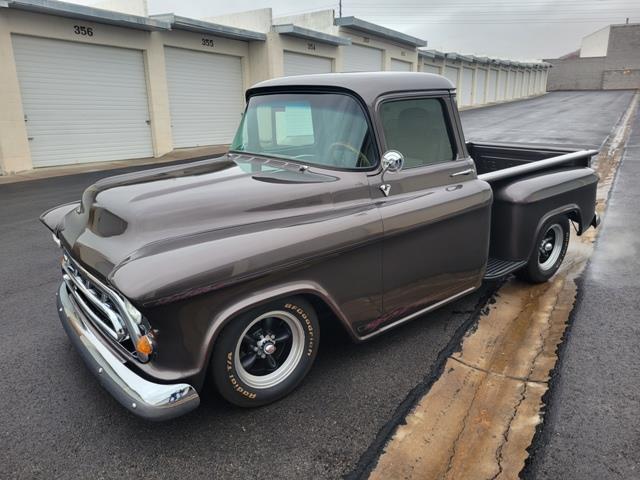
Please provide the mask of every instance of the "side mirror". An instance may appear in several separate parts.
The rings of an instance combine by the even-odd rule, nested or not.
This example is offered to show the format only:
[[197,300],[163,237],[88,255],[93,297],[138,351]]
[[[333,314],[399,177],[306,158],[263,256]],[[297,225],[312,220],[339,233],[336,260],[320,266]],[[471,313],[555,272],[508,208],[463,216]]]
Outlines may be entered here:
[[400,171],[403,167],[404,163],[404,156],[399,151],[393,150],[389,150],[383,154],[381,163],[382,165],[383,173],[388,171],[391,172],[396,172]]
[[381,161],[382,169],[380,189],[387,198],[389,195],[391,186],[384,182],[384,175],[388,172],[399,172],[403,168],[404,162],[404,156],[399,151],[393,150],[389,150],[383,154]]

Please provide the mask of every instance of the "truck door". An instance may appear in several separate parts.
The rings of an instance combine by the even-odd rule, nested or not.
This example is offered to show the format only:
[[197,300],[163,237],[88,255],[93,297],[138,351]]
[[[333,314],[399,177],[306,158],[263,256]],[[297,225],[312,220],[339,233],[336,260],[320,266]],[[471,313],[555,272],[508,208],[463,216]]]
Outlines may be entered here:
[[383,222],[383,308],[385,317],[379,327],[405,320],[471,291],[479,286],[484,272],[488,254],[492,192],[488,183],[477,179],[474,163],[468,156],[457,125],[458,119],[449,93],[440,95],[389,96],[380,101],[377,106],[377,119],[383,151],[397,150],[405,157],[402,171],[381,173],[370,177],[373,198],[378,206]]

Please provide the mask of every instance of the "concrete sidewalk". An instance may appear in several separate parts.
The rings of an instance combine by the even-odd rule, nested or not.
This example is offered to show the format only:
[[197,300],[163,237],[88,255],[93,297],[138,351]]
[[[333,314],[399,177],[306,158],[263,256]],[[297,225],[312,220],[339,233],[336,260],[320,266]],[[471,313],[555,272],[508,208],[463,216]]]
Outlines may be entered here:
[[531,449],[531,459],[525,471],[525,478],[546,479],[581,479],[640,478],[640,367],[640,323],[638,319],[638,301],[640,297],[640,158],[640,115],[636,115],[626,149],[610,197],[608,210],[602,225],[595,252],[579,286],[578,299],[566,340],[559,353],[559,360],[548,397],[546,419]]
[[151,165],[156,165],[160,166],[167,163],[197,159],[212,156],[217,156],[227,152],[229,145],[216,145],[211,146],[177,149],[161,157],[156,158],[152,157],[139,159],[103,162],[76,164],[54,167],[39,168],[7,175],[0,175],[0,185],[5,184],[85,173],[89,172],[106,171],[131,167],[139,167]]

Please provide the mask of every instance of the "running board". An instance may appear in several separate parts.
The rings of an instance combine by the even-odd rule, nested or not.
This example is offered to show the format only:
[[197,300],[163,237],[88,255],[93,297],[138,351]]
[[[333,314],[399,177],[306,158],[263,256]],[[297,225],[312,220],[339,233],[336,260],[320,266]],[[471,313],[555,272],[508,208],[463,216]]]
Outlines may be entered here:
[[515,261],[502,260],[494,258],[488,258],[487,266],[484,277],[485,280],[492,280],[500,278],[519,269],[524,266],[528,262],[524,261],[513,262]]

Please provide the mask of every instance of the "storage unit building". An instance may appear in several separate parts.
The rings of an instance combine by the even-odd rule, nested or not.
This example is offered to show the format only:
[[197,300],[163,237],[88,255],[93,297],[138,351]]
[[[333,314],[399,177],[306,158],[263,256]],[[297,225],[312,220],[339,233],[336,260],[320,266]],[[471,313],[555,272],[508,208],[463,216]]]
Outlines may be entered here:
[[461,86],[459,94],[461,99],[461,106],[470,106],[473,102],[473,83],[474,69],[467,67],[463,67],[462,72]]
[[488,82],[488,72],[486,69],[478,68],[476,71],[476,76],[474,100],[473,103],[477,105],[481,105],[486,103],[487,88]]
[[139,50],[94,45],[13,34],[12,41],[32,162],[34,167],[118,160],[153,156],[153,151],[143,53]]
[[337,71],[421,71],[445,75],[456,87],[459,107],[504,100],[506,91],[513,98],[544,90],[545,66],[514,64],[514,69],[524,73],[518,89],[507,89],[499,62],[490,59],[419,49],[427,44],[424,40],[353,17],[335,18],[333,9],[274,19],[270,8],[202,20],[171,15],[138,16],[52,0],[0,0],[0,106],[2,110],[0,130],[0,174],[38,167],[162,156],[174,149],[229,144],[244,111],[244,93],[250,85],[275,76],[325,73]]
[[241,117],[244,105],[243,71],[240,57],[231,56],[172,47],[165,47],[167,81],[169,97],[173,143],[174,148],[179,148],[223,144],[230,143]]
[[488,78],[486,99],[486,103],[494,103],[497,99],[498,77],[498,70],[494,69],[490,69],[488,74]]
[[286,51],[284,53],[284,75],[287,76],[322,73],[332,73],[332,60],[329,58]]
[[353,44],[342,49],[342,72],[348,72],[379,71],[383,70],[383,50],[376,48]]
[[396,71],[417,71],[418,55],[417,47],[426,47],[426,41],[412,36],[371,23],[355,17],[349,16],[334,19],[334,24],[338,29],[339,35],[350,39],[352,45],[341,48],[342,62],[341,72],[375,71],[387,70]]
[[348,48],[351,44],[350,40],[334,35],[290,23],[274,25],[273,30],[278,37],[271,36],[272,41],[270,46],[274,59],[282,55],[282,75],[287,76],[327,73],[335,72],[335,62],[341,48]]
[[393,71],[405,71],[407,72],[412,71],[412,64],[409,62],[404,61],[396,59],[391,59],[390,64],[390,70]]

